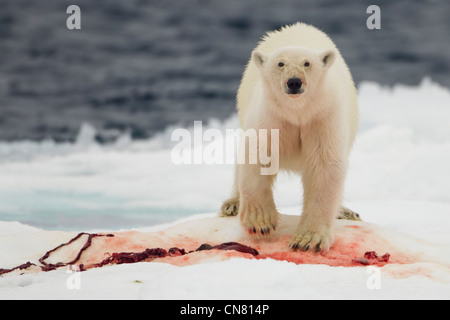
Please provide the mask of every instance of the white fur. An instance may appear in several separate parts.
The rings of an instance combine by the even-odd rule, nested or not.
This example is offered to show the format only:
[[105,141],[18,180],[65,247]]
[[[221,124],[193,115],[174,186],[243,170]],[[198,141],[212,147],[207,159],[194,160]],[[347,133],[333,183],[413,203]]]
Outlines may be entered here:
[[[292,248],[328,250],[333,242],[333,222],[340,209],[349,153],[358,128],[357,94],[349,69],[332,40],[324,33],[314,27],[302,23],[298,23],[267,34],[254,50],[244,73],[237,97],[237,104],[241,127],[245,129],[279,129],[279,162],[280,168],[301,174],[304,192],[303,211],[299,225],[290,245]],[[223,204],[222,211],[223,215],[235,214],[231,208],[238,208],[242,226],[251,233],[266,235],[275,230],[278,224],[278,213],[275,206],[272,193],[272,185],[276,176],[265,176],[260,174],[260,164],[241,164],[236,166],[236,178],[232,197]],[[302,81],[302,94],[287,94],[287,79],[298,76]],[[283,67],[278,66],[279,62],[284,62]]]

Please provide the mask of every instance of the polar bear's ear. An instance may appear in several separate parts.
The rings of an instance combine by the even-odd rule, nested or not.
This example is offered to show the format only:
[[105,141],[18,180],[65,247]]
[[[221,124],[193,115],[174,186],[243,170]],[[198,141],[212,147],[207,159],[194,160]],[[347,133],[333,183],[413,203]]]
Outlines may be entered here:
[[336,54],[334,50],[327,50],[321,54],[321,61],[323,62],[323,66],[326,68],[329,68],[334,62],[336,58]]
[[259,68],[263,66],[266,61],[266,55],[263,53],[257,50],[254,50],[252,53],[252,59],[256,65]]

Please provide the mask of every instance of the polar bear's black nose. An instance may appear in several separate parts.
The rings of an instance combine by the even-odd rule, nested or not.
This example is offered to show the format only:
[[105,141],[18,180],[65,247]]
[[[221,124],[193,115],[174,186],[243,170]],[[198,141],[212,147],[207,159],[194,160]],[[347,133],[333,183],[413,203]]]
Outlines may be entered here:
[[287,82],[287,86],[293,93],[297,93],[301,87],[302,86],[302,82],[300,78],[289,78]]

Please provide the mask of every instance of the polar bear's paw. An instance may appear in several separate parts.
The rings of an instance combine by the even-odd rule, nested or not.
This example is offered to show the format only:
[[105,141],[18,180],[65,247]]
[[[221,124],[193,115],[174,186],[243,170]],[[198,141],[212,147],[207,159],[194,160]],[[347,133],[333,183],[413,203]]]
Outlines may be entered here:
[[290,242],[289,247],[294,250],[299,250],[306,251],[311,249],[316,252],[327,252],[333,243],[333,235],[332,231],[327,228],[322,227],[322,228],[307,227],[307,226],[301,224],[293,237]]
[[234,198],[227,199],[222,205],[220,211],[220,216],[224,217],[235,216],[239,213],[239,199],[238,197],[234,197]]
[[358,221],[362,221],[359,214],[345,207],[341,207],[340,211],[337,217],[337,219],[351,220]]
[[240,218],[242,227],[252,235],[257,235],[266,236],[275,231],[278,225],[279,214],[275,207],[269,208],[265,206],[254,205],[250,203],[241,206],[240,211]]

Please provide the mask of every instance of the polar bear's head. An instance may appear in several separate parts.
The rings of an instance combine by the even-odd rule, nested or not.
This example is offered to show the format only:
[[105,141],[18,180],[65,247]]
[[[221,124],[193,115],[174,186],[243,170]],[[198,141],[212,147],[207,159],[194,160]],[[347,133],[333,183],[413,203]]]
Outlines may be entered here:
[[264,83],[273,94],[281,98],[288,96],[289,98],[298,99],[305,98],[311,92],[315,92],[314,88],[320,85],[320,81],[334,62],[336,58],[336,52],[332,50],[318,51],[299,46],[282,47],[270,54],[266,54],[258,50],[252,51],[252,60],[259,70]]

